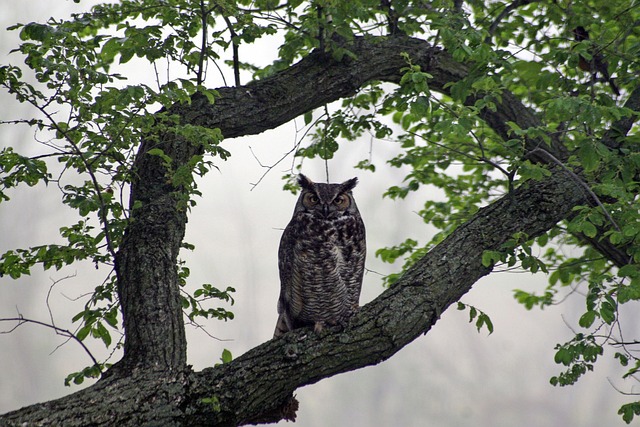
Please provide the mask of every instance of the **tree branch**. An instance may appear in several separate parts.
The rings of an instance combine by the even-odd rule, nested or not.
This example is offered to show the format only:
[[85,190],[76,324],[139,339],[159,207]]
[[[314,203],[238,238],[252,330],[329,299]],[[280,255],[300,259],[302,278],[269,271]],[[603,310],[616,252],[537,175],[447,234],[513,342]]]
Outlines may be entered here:
[[[422,40],[399,35],[391,37],[357,37],[346,46],[356,58],[345,57],[339,62],[326,52],[316,50],[295,65],[269,78],[248,84],[239,88],[218,88],[220,96],[213,105],[201,94],[194,95],[192,104],[188,106],[178,105],[170,111],[182,115],[185,123],[220,129],[225,138],[258,134],[286,123],[306,112],[341,98],[352,96],[366,83],[376,81],[398,83],[402,76],[401,69],[408,66],[401,53],[407,53],[414,64],[434,77],[428,82],[431,89],[448,94],[447,83],[456,82],[468,76],[469,70],[467,66],[454,60],[449,53]],[[510,128],[506,122],[515,122],[522,130],[543,125],[537,115],[512,94],[504,91],[495,111],[485,108],[480,116],[504,139],[509,139]],[[557,159],[566,160],[568,153],[556,136],[551,135],[551,145],[539,139],[528,138],[525,142],[527,151],[532,151],[541,146]],[[533,154],[529,159],[542,163],[547,163],[546,157]],[[465,103],[472,106],[478,98],[471,97]]]
[[26,318],[19,314],[19,317],[13,318],[0,318],[0,322],[6,321],[11,322],[18,322],[14,327],[7,331],[1,331],[0,334],[4,334],[11,333],[20,326],[26,323],[31,323],[49,328],[54,330],[58,334],[66,338],[72,339],[76,341],[83,349],[88,355],[93,362],[94,366],[100,367],[99,363],[90,351],[82,341],[72,332],[66,329],[59,328],[52,324],[47,323],[31,319]]

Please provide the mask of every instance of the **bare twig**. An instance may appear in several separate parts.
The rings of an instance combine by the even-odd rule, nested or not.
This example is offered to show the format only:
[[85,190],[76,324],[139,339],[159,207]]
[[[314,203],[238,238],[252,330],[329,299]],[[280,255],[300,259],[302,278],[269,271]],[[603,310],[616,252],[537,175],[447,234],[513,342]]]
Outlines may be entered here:
[[85,344],[73,333],[67,329],[63,329],[47,323],[23,317],[19,312],[18,317],[12,318],[0,318],[0,322],[19,322],[14,327],[7,331],[0,331],[0,334],[7,334],[13,332],[20,326],[26,323],[31,323],[53,329],[57,334],[67,338],[75,340],[81,346],[101,372],[100,364],[95,358]]
[[613,383],[609,377],[607,377],[607,379],[611,386],[619,393],[623,395],[632,396],[636,396],[640,395],[640,393],[634,392],[625,392],[621,390],[615,385]]
[[215,336],[208,332],[206,328],[199,323],[194,320],[189,318],[186,312],[182,311],[185,315],[190,320],[186,323],[192,326],[196,329],[200,330],[206,334],[209,337],[217,341],[222,342],[228,342],[235,341],[232,339],[222,339]]
[[[267,169],[255,183],[251,183],[251,191],[257,187],[270,171],[274,168],[299,148],[303,140],[314,127],[320,121],[324,115],[317,119],[306,129],[301,137],[296,139],[292,148],[288,151],[281,157],[277,161],[270,165],[266,165],[261,162],[250,146],[249,148],[254,158],[262,168]],[[295,131],[298,133],[298,130]]]
[[47,293],[46,300],[45,300],[51,323],[51,325],[55,327],[55,323],[54,318],[51,307],[49,303],[50,296],[53,289],[57,284],[64,280],[76,277],[77,273],[73,273],[75,274],[69,275],[58,280],[54,280]]

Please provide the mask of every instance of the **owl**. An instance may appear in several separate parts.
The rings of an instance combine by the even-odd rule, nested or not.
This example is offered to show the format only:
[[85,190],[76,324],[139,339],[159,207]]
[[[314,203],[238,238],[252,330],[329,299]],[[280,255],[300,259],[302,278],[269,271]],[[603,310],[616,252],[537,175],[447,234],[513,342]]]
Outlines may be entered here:
[[357,185],[357,177],[339,184],[315,183],[300,173],[298,180],[302,190],[295,206],[293,217],[283,232],[278,253],[281,288],[278,304],[279,315],[274,334],[274,338],[294,329],[308,326],[319,332],[324,326],[345,325],[350,316],[357,311],[363,276],[366,251],[365,228],[351,191]]

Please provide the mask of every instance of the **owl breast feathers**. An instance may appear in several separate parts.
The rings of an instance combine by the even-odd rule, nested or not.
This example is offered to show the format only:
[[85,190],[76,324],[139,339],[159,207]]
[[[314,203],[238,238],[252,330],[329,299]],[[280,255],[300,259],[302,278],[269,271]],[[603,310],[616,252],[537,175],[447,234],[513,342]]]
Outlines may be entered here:
[[344,325],[351,315],[357,310],[363,277],[366,249],[364,225],[351,192],[357,183],[357,177],[340,184],[327,184],[315,183],[301,174],[298,180],[302,190],[295,207],[293,216],[283,233],[279,249],[279,267],[281,286],[278,308],[279,317],[273,336],[277,337],[296,328],[311,326],[318,332],[324,325]]

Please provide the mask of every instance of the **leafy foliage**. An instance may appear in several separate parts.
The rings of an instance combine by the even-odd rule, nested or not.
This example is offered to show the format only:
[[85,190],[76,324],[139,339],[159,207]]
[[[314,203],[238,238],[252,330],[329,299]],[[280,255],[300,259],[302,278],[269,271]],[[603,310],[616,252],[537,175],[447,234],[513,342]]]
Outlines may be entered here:
[[[231,154],[219,146],[222,136],[216,129],[185,125],[166,112],[170,106],[189,102],[196,92],[214,102],[218,93],[204,85],[208,65],[225,61],[233,66],[237,84],[240,69],[252,72],[255,79],[265,79],[319,48],[340,62],[352,59],[349,40],[386,35],[422,38],[444,49],[466,69],[463,77],[442,84],[405,53],[403,74],[396,87],[370,81],[354,96],[303,116],[309,135],[296,149],[297,159],[320,158],[328,162],[351,141],[366,137],[377,143],[395,143],[399,150],[384,166],[407,171],[404,180],[389,187],[384,196],[394,199],[415,195],[425,201],[418,215],[438,232],[426,243],[410,238],[375,253],[385,262],[405,261],[401,271],[384,279],[389,286],[411,265],[487,204],[519,185],[551,175],[551,166],[571,170],[594,202],[576,209],[570,219],[542,236],[516,235],[502,248],[485,251],[481,264],[496,271],[515,268],[548,275],[549,285],[540,294],[516,289],[513,296],[528,309],[560,303],[570,295],[583,293],[586,305],[576,327],[581,328],[569,342],[557,345],[555,361],[567,369],[550,380],[555,385],[571,385],[590,370],[609,344],[619,349],[614,355],[631,379],[638,373],[637,340],[628,341],[617,331],[624,320],[619,307],[640,301],[640,210],[638,206],[640,155],[637,126],[628,131],[621,122],[633,123],[638,118],[637,85],[640,48],[639,9],[623,0],[587,1],[465,2],[461,9],[453,1],[295,0],[281,4],[272,0],[211,2],[190,0],[131,0],[99,5],[70,19],[15,25],[22,41],[17,50],[26,66],[0,65],[0,86],[21,102],[35,106],[39,116],[2,123],[28,125],[36,130],[42,154],[29,157],[8,146],[0,151],[0,204],[9,202],[13,191],[24,185],[57,184],[65,203],[77,212],[77,221],[59,230],[64,242],[10,250],[0,257],[0,275],[16,278],[30,273],[35,266],[58,269],[85,260],[108,269],[107,277],[94,290],[83,310],[74,316],[78,338],[94,337],[108,347],[117,345],[111,336],[120,329],[113,262],[134,208],[125,203],[140,142],[171,132],[203,148],[186,165],[174,166],[172,157],[157,147],[146,152],[164,162],[167,182],[174,186],[184,209],[192,207],[199,193],[194,179],[216,166],[210,158],[225,159]],[[222,290],[206,283],[182,300],[186,318],[232,319],[231,311],[207,306],[210,299],[233,303],[232,286]],[[272,35],[280,43],[277,57],[267,68],[239,60],[241,46]],[[129,63],[148,67],[157,76],[156,87],[130,81],[120,71]],[[489,123],[488,114],[515,107],[515,100],[532,115],[521,122]],[[460,302],[457,308],[468,311],[477,328],[494,329],[487,314]],[[626,262],[613,259],[589,243],[612,245],[621,250]],[[103,364],[69,375],[67,383],[99,375]],[[629,403],[618,412],[627,423],[640,413],[640,403]],[[359,161],[355,166],[373,173],[382,166],[372,157]],[[159,68],[178,67],[180,78],[160,77]],[[285,176],[285,189],[296,191],[292,173]],[[187,284],[189,269],[179,265],[181,285]],[[582,26],[590,37],[576,40],[574,32]],[[560,146],[563,156],[551,154]],[[223,363],[232,357],[223,353]]]
[[494,329],[493,324],[488,315],[482,311],[473,306],[459,302],[458,301],[457,306],[457,310],[463,311],[469,308],[469,323],[472,323],[475,319],[475,325],[479,333],[482,327],[486,327],[490,335]]
[[[213,102],[217,93],[202,86],[205,62],[219,59],[214,46],[229,46],[221,31],[212,40],[196,45],[203,24],[214,25],[214,10],[203,11],[193,2],[124,1],[117,4],[96,6],[91,12],[78,15],[67,21],[51,20],[45,24],[33,23],[16,25],[10,29],[20,32],[22,43],[17,51],[24,57],[27,70],[37,83],[28,83],[23,69],[10,65],[0,66],[0,85],[19,101],[29,103],[40,113],[39,117],[9,122],[35,127],[42,153],[32,158],[19,154],[11,146],[0,151],[0,202],[9,202],[11,189],[20,185],[56,184],[62,193],[62,201],[78,213],[77,223],[59,229],[65,244],[53,244],[10,250],[0,257],[0,273],[15,279],[28,274],[37,265],[58,270],[79,261],[88,260],[97,266],[104,265],[109,272],[103,283],[97,286],[83,309],[71,319],[79,324],[76,335],[81,341],[89,337],[100,340],[108,348],[122,343],[111,338],[114,332],[121,336],[119,311],[114,270],[114,257],[129,221],[131,209],[125,202],[131,181],[135,155],[142,141],[164,132],[172,132],[203,147],[203,153],[225,160],[230,154],[218,145],[222,137],[218,130],[179,124],[179,119],[153,110],[191,101],[191,95],[200,92]],[[193,207],[198,192],[193,175],[204,175],[214,164],[202,155],[195,156],[187,165],[174,168],[170,158],[151,149],[149,154],[159,156],[166,162],[167,176],[173,186],[182,189],[184,208]],[[113,70],[138,59],[153,68],[161,61],[182,66],[190,77],[164,81],[158,76],[156,90],[145,84],[136,84]],[[204,307],[213,298],[233,303],[231,286],[222,292],[210,285],[204,285],[193,293],[184,295],[186,316],[193,322],[196,317],[231,319],[233,314],[225,309]],[[87,377],[98,378],[107,363],[99,363],[68,376],[64,383],[80,384]],[[166,33],[165,28],[173,28],[173,32]],[[250,22],[242,27],[250,30]]]

